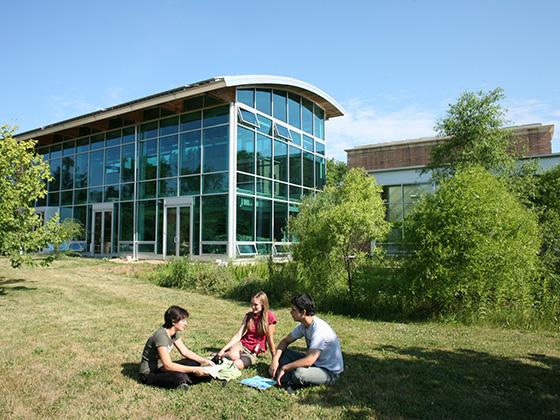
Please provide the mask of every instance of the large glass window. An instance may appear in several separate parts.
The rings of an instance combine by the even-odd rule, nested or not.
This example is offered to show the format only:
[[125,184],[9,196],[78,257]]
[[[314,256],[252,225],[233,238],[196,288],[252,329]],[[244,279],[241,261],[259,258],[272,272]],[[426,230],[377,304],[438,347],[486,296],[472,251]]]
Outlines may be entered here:
[[76,156],[75,167],[75,188],[87,187],[88,182],[88,158],[89,158],[88,154],[81,154]]
[[285,242],[288,240],[287,235],[288,213],[288,203],[274,202],[274,241]]
[[120,147],[114,147],[106,149],[105,154],[105,184],[115,184],[119,182],[120,168]]
[[120,145],[121,141],[121,130],[118,130],[107,133],[106,138],[106,146],[108,147]]
[[119,237],[121,241],[133,241],[133,234],[134,230],[133,228],[134,212],[133,214],[134,209],[132,201],[125,203],[121,203],[120,206],[120,233]]
[[288,145],[275,139],[274,144],[274,178],[278,180],[284,181],[288,181]]
[[104,168],[104,150],[98,150],[100,151],[91,152],[90,156],[89,177],[89,186],[98,186],[103,184],[103,179],[104,171],[101,169]]
[[314,148],[314,142],[313,138],[309,137],[310,136],[303,135],[303,146],[304,150],[308,151],[313,152]]
[[313,154],[304,151],[303,156],[303,185],[307,187],[314,188],[314,158]]
[[141,140],[145,140],[147,139],[156,137],[158,133],[158,125],[157,121],[153,122],[147,123],[141,125],[140,128],[139,139]]
[[62,160],[62,176],[61,180],[62,184],[62,189],[70,189],[74,187],[74,157],[64,157]]
[[85,137],[87,138],[82,138],[77,140],[76,145],[76,151],[77,153],[89,151],[89,137]]
[[301,185],[302,181],[301,174],[301,159],[302,153],[301,149],[291,146],[289,148],[290,157],[289,155],[289,161],[290,183],[295,184]]
[[228,195],[218,195],[214,196],[202,196],[202,241],[227,241],[227,218],[228,208],[227,203]]
[[300,96],[292,93],[288,93],[288,114],[289,118],[288,120],[289,124],[297,128],[301,128],[301,113]]
[[178,132],[179,124],[179,118],[177,117],[172,117],[160,121],[159,135],[164,136],[174,134]]
[[154,198],[156,197],[157,187],[156,180],[151,180],[153,181],[140,182],[138,185],[138,198],[141,199]]
[[116,185],[105,186],[104,196],[104,200],[105,202],[118,201],[119,199],[119,187],[120,186]]
[[51,159],[50,164],[50,174],[53,179],[49,182],[48,191],[56,191],[60,190],[61,178],[61,159],[60,158],[56,159]]
[[180,178],[180,195],[196,195],[200,194],[200,175],[192,176],[184,177]]
[[122,147],[122,151],[121,166],[122,170],[121,179],[122,182],[130,182],[134,181],[134,165],[135,157],[134,159],[135,148],[135,144],[127,144]]
[[272,115],[271,102],[271,90],[267,89],[256,89],[256,108],[260,111],[266,114]]
[[241,196],[237,196],[237,224],[236,237],[238,241],[254,241],[254,199],[252,198]]
[[256,191],[257,195],[267,197],[272,197],[272,191],[273,181],[269,179],[257,178],[256,181]]
[[178,135],[170,135],[159,139],[159,178],[174,177],[178,175]]
[[258,132],[268,135],[272,136],[272,120],[269,119],[261,115],[257,114],[257,119],[259,123]]
[[237,173],[237,192],[252,194],[255,192],[255,177],[251,175],[246,175],[241,173]]
[[140,154],[139,158],[140,168],[140,180],[155,179],[157,175],[157,139],[146,141],[140,143]]
[[224,172],[222,173],[212,174],[203,176],[203,193],[205,194],[214,193],[227,192],[228,188],[228,172]]
[[221,124],[225,124],[229,122],[229,106],[224,106],[222,107],[213,108],[204,110],[204,127],[208,127]]
[[314,111],[314,132],[315,136],[321,138],[319,139],[324,139],[324,111],[316,105],[315,104]]
[[177,186],[177,178],[171,178],[169,179],[160,180],[159,183],[159,187],[158,196],[161,197],[165,197],[176,196],[178,187]]
[[287,122],[287,102],[286,93],[287,92],[283,91],[273,90],[273,116],[278,119],[282,121]]
[[197,130],[181,134],[181,153],[180,157],[181,175],[197,174],[200,173],[201,155],[201,140],[202,130]]
[[203,144],[204,150],[203,154],[204,158],[204,164],[203,166],[204,172],[227,171],[228,169],[228,126],[226,125],[203,130]]
[[181,131],[188,131],[202,128],[202,111],[197,111],[191,113],[185,114],[181,116]]
[[256,199],[256,241],[272,241],[272,201],[268,200]]
[[305,98],[302,98],[302,130],[310,134],[313,134],[313,103]]
[[155,241],[156,237],[155,231],[156,221],[156,201],[140,201],[138,204],[138,240],[143,241]]
[[237,139],[237,170],[250,173],[255,173],[255,135],[254,131],[238,126]]
[[258,175],[270,178],[272,177],[272,139],[264,135],[258,134],[257,137],[257,173]]
[[93,150],[98,150],[104,148],[105,144],[105,135],[103,134],[99,134],[91,137],[90,145],[90,149]]
[[325,159],[321,157],[317,156],[315,156],[315,176],[316,188],[319,189],[323,189],[324,186],[326,182],[326,170]]
[[245,104],[251,107],[254,107],[254,89],[237,89],[237,101]]

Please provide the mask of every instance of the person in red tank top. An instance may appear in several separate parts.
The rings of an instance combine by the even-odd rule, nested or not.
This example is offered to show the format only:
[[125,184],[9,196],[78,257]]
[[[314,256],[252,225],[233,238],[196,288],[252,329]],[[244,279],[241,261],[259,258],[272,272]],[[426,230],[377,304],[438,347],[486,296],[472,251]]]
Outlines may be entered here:
[[269,304],[267,296],[264,292],[260,291],[251,299],[251,311],[246,314],[238,331],[224,347],[217,354],[218,360],[226,357],[232,360],[238,369],[244,369],[256,363],[257,357],[260,353],[264,353],[268,348],[273,358],[276,350],[274,340],[275,326],[277,322],[275,314],[269,310]]

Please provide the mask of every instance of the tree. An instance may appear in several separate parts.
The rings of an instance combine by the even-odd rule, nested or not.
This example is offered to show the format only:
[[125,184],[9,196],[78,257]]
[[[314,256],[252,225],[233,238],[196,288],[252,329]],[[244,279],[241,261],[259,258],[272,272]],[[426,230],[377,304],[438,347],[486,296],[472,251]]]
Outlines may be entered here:
[[294,245],[293,256],[310,290],[324,296],[327,291],[336,292],[340,290],[340,282],[345,280],[347,293],[352,297],[353,291],[353,271],[363,263],[368,253],[370,241],[383,239],[389,229],[389,223],[385,221],[385,208],[381,198],[380,189],[373,178],[368,176],[363,169],[351,169],[343,177],[339,184],[327,184],[323,192],[319,193],[314,197],[310,196],[304,199],[298,216],[289,220],[289,229],[300,241]]
[[538,251],[540,246],[539,231],[536,218],[533,212],[521,204],[505,183],[480,166],[457,170],[455,176],[444,180],[433,195],[425,195],[405,223],[411,248],[409,258],[404,259],[404,271],[409,282],[410,294],[417,308],[425,308],[433,314],[451,314],[460,318],[483,318],[494,311],[503,310],[508,313],[516,309],[524,313],[531,310],[534,297],[534,281],[538,273]]
[[348,171],[348,167],[345,162],[338,161],[333,158],[327,160],[326,167],[327,171],[326,172],[326,185],[339,185]]
[[512,131],[505,128],[507,121],[505,117],[506,111],[499,102],[504,99],[504,93],[500,87],[488,92],[480,91],[478,93],[466,92],[461,95],[455,104],[450,105],[445,117],[438,121],[435,127],[438,136],[449,137],[444,141],[440,142],[432,151],[431,161],[426,170],[432,170],[436,181],[451,175],[460,167],[476,165],[497,174],[509,173],[515,166],[516,159]]
[[[24,263],[33,263],[32,254],[52,243],[64,240],[67,230],[58,225],[58,217],[54,217],[44,224],[33,208],[36,199],[46,197],[46,183],[50,178],[49,166],[34,150],[36,142],[32,140],[21,141],[13,138],[14,128],[3,124],[0,128],[0,193],[0,254],[8,256],[14,269]],[[53,259],[52,255],[36,261],[47,264]]]

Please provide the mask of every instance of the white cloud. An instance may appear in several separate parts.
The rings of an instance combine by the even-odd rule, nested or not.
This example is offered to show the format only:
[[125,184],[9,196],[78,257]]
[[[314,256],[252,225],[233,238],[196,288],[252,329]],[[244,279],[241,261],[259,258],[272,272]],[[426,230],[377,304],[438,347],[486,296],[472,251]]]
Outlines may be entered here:
[[432,111],[422,110],[415,106],[409,106],[399,110],[381,110],[363,101],[355,99],[342,103],[346,110],[346,116],[335,118],[327,122],[327,139],[328,145],[327,150],[328,158],[333,157],[342,161],[346,161],[346,154],[343,150],[358,146],[396,140],[433,136],[436,117]]

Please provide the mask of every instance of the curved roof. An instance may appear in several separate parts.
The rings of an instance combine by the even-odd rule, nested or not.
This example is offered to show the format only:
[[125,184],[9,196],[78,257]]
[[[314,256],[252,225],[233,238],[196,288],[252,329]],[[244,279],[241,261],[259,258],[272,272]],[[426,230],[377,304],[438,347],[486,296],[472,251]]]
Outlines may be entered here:
[[275,86],[288,86],[297,89],[291,89],[297,91],[318,104],[325,110],[327,118],[330,118],[344,115],[344,110],[341,105],[336,102],[333,98],[323,91],[315,86],[297,79],[282,76],[266,75],[242,75],[240,76],[223,76],[215,79],[223,79],[227,86],[242,86],[261,85],[274,87]]
[[239,76],[220,76],[165,91],[124,103],[65,120],[18,134],[17,138],[28,138],[50,134],[63,130],[98,121],[119,116],[126,113],[161,104],[170,101],[210,92],[220,89],[244,86],[255,86],[286,89],[302,95],[316,103],[324,109],[326,119],[344,115],[344,109],[333,98],[320,89],[310,84],[294,78],[269,75],[241,75]]

